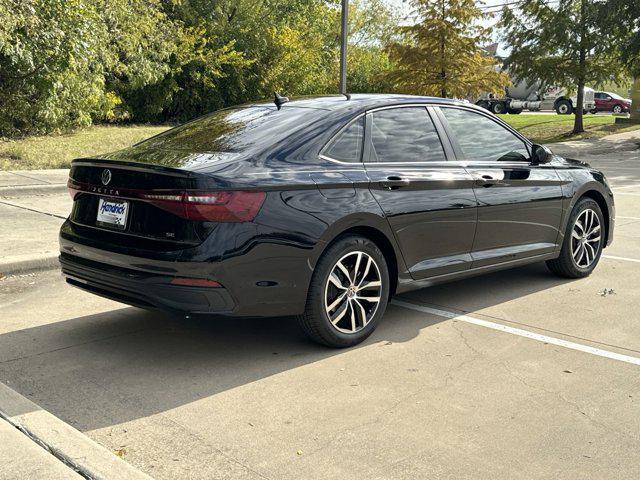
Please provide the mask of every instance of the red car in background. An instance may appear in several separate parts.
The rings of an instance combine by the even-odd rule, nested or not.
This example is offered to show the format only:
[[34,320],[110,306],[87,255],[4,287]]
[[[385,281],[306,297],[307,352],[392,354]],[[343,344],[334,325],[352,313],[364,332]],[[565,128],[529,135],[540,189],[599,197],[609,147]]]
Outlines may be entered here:
[[615,114],[626,113],[630,111],[631,105],[631,100],[623,98],[621,96],[611,92],[597,91],[594,95],[595,104],[596,106],[593,113],[600,111],[610,111]]

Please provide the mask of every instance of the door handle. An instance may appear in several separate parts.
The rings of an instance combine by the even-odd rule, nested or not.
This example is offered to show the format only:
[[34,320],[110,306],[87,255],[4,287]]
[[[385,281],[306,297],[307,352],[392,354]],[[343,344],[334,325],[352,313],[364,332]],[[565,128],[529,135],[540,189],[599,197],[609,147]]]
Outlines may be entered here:
[[473,176],[475,181],[477,185],[480,185],[484,187],[489,187],[498,183],[499,183],[500,179],[486,173],[481,174],[474,174]]
[[383,189],[392,190],[407,186],[410,184],[410,180],[399,176],[389,176],[386,180],[380,181],[379,184]]

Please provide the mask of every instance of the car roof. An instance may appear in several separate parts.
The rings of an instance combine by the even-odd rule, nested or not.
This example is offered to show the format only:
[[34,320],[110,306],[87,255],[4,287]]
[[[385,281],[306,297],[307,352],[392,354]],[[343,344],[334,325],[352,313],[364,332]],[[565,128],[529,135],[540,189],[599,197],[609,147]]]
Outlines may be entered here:
[[[470,105],[459,100],[449,99],[436,97],[396,94],[350,94],[349,97],[342,95],[330,95],[324,96],[302,97],[295,98],[282,105],[282,108],[292,108],[290,107],[321,109],[333,111],[345,109],[368,109],[382,106],[417,103],[422,103],[462,105]],[[262,102],[254,104],[256,106],[275,106],[273,102]]]

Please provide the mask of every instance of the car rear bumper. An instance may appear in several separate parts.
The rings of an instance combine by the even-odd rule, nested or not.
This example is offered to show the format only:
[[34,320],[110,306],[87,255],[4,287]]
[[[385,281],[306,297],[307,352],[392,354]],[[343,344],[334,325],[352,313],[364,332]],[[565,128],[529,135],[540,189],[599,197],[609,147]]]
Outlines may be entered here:
[[232,314],[236,303],[224,287],[196,287],[170,284],[173,277],[130,270],[101,263],[62,253],[59,258],[63,275],[69,284],[98,295],[131,305],[143,308],[159,309],[177,313],[205,313]]
[[[309,248],[268,241],[250,244],[250,248],[239,248],[238,241],[254,234],[255,226],[251,224],[229,224],[227,229],[218,228],[216,236],[210,236],[196,248],[150,250],[121,244],[105,234],[105,238],[87,235],[84,228],[76,226],[68,219],[61,228],[59,236],[62,272],[70,284],[90,292],[125,303],[145,308],[156,308],[174,312],[215,314],[248,317],[269,317],[301,314],[304,309],[312,270],[309,265]],[[177,278],[218,282],[220,287],[209,287],[177,285],[170,283]]]

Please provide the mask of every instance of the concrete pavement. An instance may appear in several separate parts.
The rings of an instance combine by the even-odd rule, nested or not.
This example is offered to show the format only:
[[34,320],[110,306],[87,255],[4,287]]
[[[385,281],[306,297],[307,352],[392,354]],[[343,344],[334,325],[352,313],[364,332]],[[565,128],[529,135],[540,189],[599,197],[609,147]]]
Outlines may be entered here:
[[[552,276],[539,264],[417,291],[399,297],[403,302],[449,312],[450,318],[392,304],[381,326],[365,344],[349,350],[328,350],[307,342],[292,319],[179,318],[135,309],[70,288],[54,270],[0,278],[0,381],[118,456],[153,478],[288,479],[370,478],[375,479],[457,478],[535,479],[638,478],[640,442],[640,376],[637,364],[616,360],[616,355],[640,359],[640,291],[637,278],[640,267],[640,157],[630,145],[637,137],[625,134],[608,148],[616,154],[582,152],[573,145],[552,145],[553,149],[567,148],[568,156],[581,156],[604,170],[616,190],[617,221],[615,241],[592,276],[572,282]],[[43,236],[45,219],[60,213],[70,202],[66,193],[55,196],[32,195],[0,198],[13,204],[15,226],[28,217]],[[456,319],[459,314],[532,333],[530,339]],[[584,346],[582,352],[540,340],[547,337]],[[0,467],[0,479],[23,466]],[[37,463],[44,450],[32,454]]]
[[43,448],[30,439],[7,421],[0,419],[0,464],[0,480],[79,480],[84,478],[58,460]]

